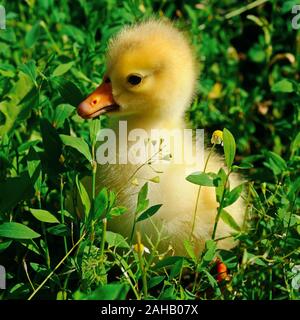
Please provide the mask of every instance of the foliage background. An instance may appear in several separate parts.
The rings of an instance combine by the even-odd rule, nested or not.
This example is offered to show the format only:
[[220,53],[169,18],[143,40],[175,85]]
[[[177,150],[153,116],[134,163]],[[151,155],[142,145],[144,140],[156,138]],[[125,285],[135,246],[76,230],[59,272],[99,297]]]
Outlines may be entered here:
[[[244,172],[249,181],[248,191],[251,220],[249,231],[239,235],[240,246],[232,252],[207,251],[200,259],[176,257],[156,263],[154,252],[151,257],[155,266],[147,264],[149,297],[163,299],[299,299],[299,291],[292,287],[292,279],[296,277],[293,267],[300,264],[299,251],[300,244],[299,209],[299,145],[300,95],[299,74],[300,52],[300,31],[291,29],[291,9],[298,1],[259,1],[261,5],[241,13],[252,1],[227,0],[223,1],[119,1],[115,0],[83,1],[28,0],[24,1],[2,1],[7,13],[7,29],[0,32],[0,263],[6,267],[8,274],[8,289],[0,292],[2,299],[27,299],[52,270],[51,278],[34,296],[40,299],[133,298],[142,297],[141,289],[142,274],[136,254],[129,251],[127,258],[118,264],[119,254],[114,250],[115,244],[110,238],[105,254],[99,250],[101,246],[101,227],[92,246],[86,238],[55,272],[54,267],[65,255],[64,246],[70,248],[83,234],[82,220],[76,212],[61,214],[66,194],[76,188],[75,175],[91,175],[90,163],[77,149],[66,147],[59,137],[59,133],[81,137],[92,147],[91,124],[82,120],[76,115],[74,107],[101,81],[104,70],[104,57],[107,40],[124,25],[154,15],[172,19],[189,34],[201,65],[198,94],[188,113],[194,127],[205,128],[209,136],[215,129],[229,128],[237,140],[237,162],[251,163],[254,167]],[[223,258],[230,270],[231,280],[221,286],[212,276],[215,271],[209,262],[217,254]],[[16,222],[29,227],[43,236],[36,238],[26,230],[18,237],[7,229],[7,222]],[[30,208],[47,210],[59,223],[42,222],[34,216]],[[133,286],[129,285],[121,269],[127,264]],[[135,296],[132,287],[136,287],[138,291]],[[196,270],[199,278],[193,279]]]

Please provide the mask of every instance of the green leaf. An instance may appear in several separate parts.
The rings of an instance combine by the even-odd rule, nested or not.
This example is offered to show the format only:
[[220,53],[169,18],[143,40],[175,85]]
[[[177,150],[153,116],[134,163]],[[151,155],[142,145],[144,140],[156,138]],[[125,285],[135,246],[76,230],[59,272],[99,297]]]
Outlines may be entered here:
[[7,63],[1,63],[0,66],[0,74],[5,77],[9,78],[13,78],[15,75],[15,67]]
[[48,270],[46,266],[36,263],[32,262],[30,262],[30,265],[33,270],[41,276],[46,276],[48,272]]
[[154,268],[155,269],[160,269],[166,267],[172,266],[173,265],[179,260],[184,259],[187,263],[187,259],[183,257],[177,256],[169,256],[171,257],[167,257],[162,260],[157,262]]
[[296,180],[290,183],[288,192],[287,196],[288,200],[292,203],[294,201],[295,201],[298,196],[298,194],[300,191],[300,176],[296,178]]
[[285,161],[282,157],[275,153],[271,151],[266,151],[264,152],[266,159],[267,157],[267,162],[264,162],[264,165],[269,168],[273,172],[275,176],[279,175],[285,171],[287,170],[287,165]]
[[300,132],[298,132],[297,136],[296,136],[291,145],[291,152],[293,156],[295,152],[300,150]]
[[251,253],[248,252],[247,254],[248,262],[250,262],[252,264],[254,263],[261,266],[265,267],[268,265],[265,262],[255,255]]
[[288,1],[284,1],[283,5],[282,3],[281,12],[284,14],[286,14],[291,12],[293,7],[294,6],[298,4],[298,0],[286,0]]
[[292,82],[287,79],[283,79],[273,84],[271,88],[272,92],[277,92],[290,93],[294,91],[293,84]]
[[186,240],[184,240],[184,246],[188,254],[195,264],[196,262],[197,264],[197,259],[194,248],[191,243],[190,241]]
[[57,67],[55,69],[53,72],[52,76],[55,77],[61,76],[68,72],[72,67],[74,64],[74,63],[72,60],[71,62],[63,64],[61,64]]
[[101,120],[96,118],[89,122],[90,124],[90,139],[93,145],[95,144],[97,140],[97,136],[101,128]]
[[170,279],[172,279],[176,277],[181,271],[183,267],[184,261],[184,259],[179,259],[181,260],[177,260],[174,265],[171,269],[170,274]]
[[34,147],[35,146],[39,143],[41,142],[39,140],[35,140],[33,141],[28,141],[19,145],[18,149],[17,149],[19,153],[23,153],[29,149],[30,147]]
[[109,194],[109,198],[108,202],[109,204],[108,209],[111,210],[111,208],[115,205],[116,199],[116,195],[114,191],[110,191]]
[[47,232],[56,236],[69,236],[69,230],[67,226],[63,224],[58,224],[58,225],[51,227],[47,228]]
[[27,48],[30,48],[35,44],[39,37],[41,29],[40,24],[40,22],[37,22],[37,23],[33,25],[31,29],[26,33],[25,40],[25,44]]
[[221,292],[219,288],[218,284],[216,280],[208,271],[204,269],[203,272],[205,273],[210,284],[215,290],[215,294],[218,296],[221,295]]
[[[63,100],[63,102],[73,105],[75,107],[79,106],[78,105],[83,99],[84,98],[80,90],[75,84],[70,81],[66,81],[64,80],[58,82],[57,88]],[[56,77],[50,82],[54,82],[52,81],[58,79],[64,79],[62,78],[56,78]]]
[[42,183],[41,165],[41,161],[38,154],[33,147],[30,147],[30,149],[27,158],[27,162],[28,172],[33,185],[34,185],[35,190],[38,191],[41,189]]
[[82,294],[81,299],[86,300],[125,300],[126,297],[130,287],[128,285],[121,283],[112,283],[100,287],[98,288],[90,294],[86,295]]
[[67,291],[60,290],[62,291],[58,291],[56,296],[56,300],[67,300]]
[[92,161],[92,156],[90,152],[88,144],[81,138],[77,137],[70,136],[62,134],[60,135],[59,135],[61,139],[64,144],[73,148],[74,148],[82,154],[84,155],[87,160]]
[[40,128],[42,136],[43,141],[43,145],[45,150],[43,154],[42,161],[45,165],[47,173],[56,176],[62,170],[62,166],[59,161],[60,157],[62,153],[62,143],[57,132],[50,123],[48,119],[42,118],[40,121]]
[[20,101],[20,105],[22,105],[22,108],[18,114],[17,120],[20,124],[21,123],[29,118],[33,110],[37,110],[39,108],[40,104],[40,94],[37,88],[38,87],[33,87],[29,93]]
[[248,52],[248,55],[251,60],[257,63],[263,63],[265,61],[266,57],[266,53],[263,47],[259,44],[256,44],[252,46]]
[[223,134],[223,141],[224,147],[225,161],[228,168],[231,168],[232,165],[234,160],[236,149],[236,145],[235,140],[233,136],[230,131],[225,128],[224,127]]
[[236,187],[228,193],[229,192],[226,192],[224,201],[223,206],[224,208],[231,205],[232,204],[236,201],[237,201],[241,194],[243,190],[243,184],[240,185]]
[[8,240],[0,242],[0,253],[4,251],[9,247],[12,242],[12,240]]
[[122,206],[117,206],[119,207],[115,207],[110,210],[109,215],[110,216],[119,216],[123,214],[127,211],[127,208]]
[[[16,28],[9,27],[4,30],[1,30],[0,35],[0,39],[2,39],[10,43],[15,43],[16,41]],[[5,1],[1,1],[1,4],[5,3],[3,2]],[[4,45],[4,43],[1,43],[1,45]]]
[[[87,36],[85,32],[81,29],[74,26],[75,25],[67,24],[62,24],[61,28],[61,32],[62,34],[66,34],[69,37],[74,40],[74,42],[78,43],[81,45],[85,44],[86,42]],[[81,6],[84,2],[80,1]]]
[[217,202],[221,203],[222,196],[224,189],[224,187],[227,175],[226,174],[223,168],[220,168],[220,169],[215,180],[217,186],[215,190],[216,192],[216,196]]
[[20,223],[14,222],[6,222],[0,225],[0,237],[2,237],[14,239],[31,239],[40,237],[41,235],[34,231],[28,227]]
[[39,255],[41,255],[40,249],[38,245],[31,239],[30,240],[26,239],[28,240],[18,240],[18,242],[29,250],[30,250],[35,253]]
[[145,211],[138,217],[137,222],[139,222],[149,218],[155,214],[160,208],[163,205],[161,204],[157,204],[159,205],[154,205],[149,208]]
[[95,199],[94,204],[94,219],[97,219],[101,217],[104,212],[108,207],[108,192],[106,188],[103,188],[98,194]]
[[148,199],[147,201],[148,187],[148,182],[146,182],[143,186],[139,192],[138,196],[137,207],[136,212],[139,213],[146,209],[149,203]]
[[25,284],[21,282],[19,283],[18,283],[11,288],[9,290],[9,295],[8,293],[9,299],[26,299],[27,296],[28,298],[28,293],[29,295],[31,291],[30,286],[28,283]]
[[33,216],[38,220],[43,222],[52,223],[59,223],[59,221],[54,215],[49,212],[45,210],[39,209],[35,209],[31,208],[29,209]]
[[159,300],[174,300],[176,299],[176,295],[175,291],[176,293],[175,285],[173,285],[169,286],[170,287],[164,289],[159,297]]
[[238,165],[233,165],[232,168],[234,170],[243,170],[250,169],[254,167],[253,164],[244,162],[237,166]]
[[37,86],[36,77],[37,77],[37,73],[35,61],[31,60],[27,62],[27,63],[20,66],[20,71],[21,71],[25,74],[31,79],[35,86]]
[[10,210],[19,203],[30,198],[34,193],[34,189],[33,189],[31,181],[29,177],[28,172],[23,172],[20,177],[7,178],[5,181],[0,181],[0,213],[4,213]]
[[212,261],[215,255],[217,247],[216,242],[213,240],[207,240],[206,243],[206,248],[207,250],[204,255],[202,259],[206,262],[208,262],[208,263]]
[[76,175],[76,183],[79,193],[81,201],[83,205],[85,214],[86,216],[89,214],[91,207],[91,202],[88,194],[86,190],[84,185],[83,184],[79,179],[78,175]]
[[111,232],[112,231],[107,231],[106,234],[106,241],[109,245],[109,246],[113,247],[124,248],[130,248],[129,244],[126,241],[123,236],[117,233]]
[[68,211],[65,209],[64,208],[62,213],[60,209],[58,212],[58,213],[61,217],[61,213],[62,214],[66,217],[72,220],[74,220],[74,216]]
[[72,105],[66,104],[61,104],[56,107],[55,112],[54,118],[52,123],[53,127],[58,128],[62,127],[66,119],[70,117],[71,115],[75,110],[75,109]]
[[195,172],[186,177],[186,180],[194,184],[202,186],[214,187],[215,186],[213,177],[212,176],[210,173],[199,172]]
[[148,288],[150,289],[156,286],[162,282],[165,278],[165,276],[155,276],[151,278],[150,278],[148,282]]
[[23,106],[19,104],[25,96],[29,93],[33,86],[32,82],[29,77],[29,76],[21,72],[20,72],[18,81],[14,83],[5,100],[0,99],[0,111],[4,114],[5,118],[5,122],[0,121],[0,137],[6,133],[11,131],[18,123],[17,119],[19,114],[23,110]]
[[239,225],[238,225],[234,219],[228,212],[223,209],[222,209],[220,214],[220,218],[228,225],[235,230],[239,231],[241,230]]

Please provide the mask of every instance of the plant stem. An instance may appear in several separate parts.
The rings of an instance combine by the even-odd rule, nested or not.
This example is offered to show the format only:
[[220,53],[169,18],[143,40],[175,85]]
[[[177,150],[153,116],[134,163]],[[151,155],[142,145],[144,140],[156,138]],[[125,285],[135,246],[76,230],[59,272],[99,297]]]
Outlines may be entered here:
[[[199,272],[197,271],[196,270],[195,275],[193,286],[192,291],[194,293],[196,289],[199,275]],[[195,268],[197,270],[198,265],[198,261]]]
[[100,258],[102,262],[103,260],[104,251],[105,243],[106,234],[107,224],[107,220],[105,217],[103,220],[103,228],[101,241],[100,248]]
[[40,25],[45,31],[49,39],[52,43],[53,47],[58,54],[60,55],[61,53],[61,51],[59,47],[56,43],[49,30],[46,23],[44,22],[46,21],[40,21]]
[[28,300],[31,300],[36,294],[45,284],[51,277],[54,273],[63,263],[73,251],[79,244],[84,238],[86,234],[85,232],[84,232],[80,239],[75,243],[75,244],[68,252],[63,258],[49,274],[45,279],[35,290],[29,297]]
[[130,244],[132,244],[134,234],[136,225],[137,216],[137,212],[135,212],[134,215],[134,220],[132,229],[130,237]]
[[92,176],[92,199],[94,203],[95,198],[96,186],[96,177],[97,167],[97,163],[95,159],[95,145],[92,145]]
[[35,290],[34,286],[31,280],[29,275],[27,266],[25,258],[25,257],[24,255],[23,261],[23,265],[25,272],[26,275],[31,287],[33,291]]
[[[42,230],[44,238],[45,246],[44,251],[45,249],[45,258],[47,267],[50,269],[51,264],[50,261],[49,248],[48,250],[47,238],[45,224],[44,222],[41,222]],[[39,209],[43,208],[42,207],[41,202],[40,192],[38,190],[37,195],[39,205]]]
[[68,283],[71,273],[70,273],[66,275],[66,279],[65,279],[63,287],[61,291],[63,292],[63,300],[67,300],[67,290],[66,290]]
[[294,208],[298,194],[297,192],[293,202],[292,201],[292,205],[291,202],[289,206],[290,208],[290,213],[287,227],[286,231],[286,235],[285,239],[283,248],[284,247],[285,249],[287,242],[288,236],[291,223],[291,221],[293,213]]
[[[190,237],[190,241],[191,241],[194,231],[195,228],[196,218],[198,206],[200,195],[201,190],[201,186],[200,185],[198,189],[197,196],[195,206],[193,217],[193,222]],[[215,143],[214,143],[209,153],[204,166],[203,173],[205,173],[207,168],[208,162],[210,158],[215,147]]]
[[215,240],[216,233],[217,227],[219,220],[221,212],[223,208],[223,204],[225,196],[227,181],[228,183],[229,176],[231,172],[231,169],[230,169],[226,177],[225,184],[224,182],[224,187],[220,204],[218,208],[217,214],[216,217],[213,231],[212,235],[212,239]]
[[127,181],[122,188],[121,187],[117,193],[116,192],[116,196],[117,196],[125,189],[127,185],[133,178],[141,168],[142,168],[147,164],[158,154],[162,151],[162,149],[158,149],[160,150],[155,153],[148,159],[134,170],[132,174],[131,174],[127,180]]
[[111,254],[113,254],[116,259],[115,261],[116,261],[124,275],[132,289],[137,299],[137,300],[141,300],[141,298],[135,287],[136,285],[133,284],[130,277],[131,276],[134,281],[135,279],[134,275],[124,259],[116,253],[110,249],[108,249]]
[[225,15],[225,19],[229,19],[236,16],[241,14],[245,12],[263,4],[269,1],[270,0],[257,0],[247,5],[233,11]]
[[91,229],[91,238],[90,251],[93,244],[95,236],[94,233],[95,233],[93,220],[95,216],[95,204],[96,184],[96,179],[97,167],[97,163],[95,160],[95,146],[93,143],[92,148],[92,165],[91,163],[92,169],[92,198],[91,209],[90,213],[89,218]]
[[245,210],[243,223],[242,228],[242,230],[245,230],[247,221],[248,221],[249,217],[249,207],[251,199],[251,184],[252,186],[254,182],[249,182],[248,185],[248,192],[247,197]]
[[147,278],[146,271],[142,254],[142,248],[141,237],[140,232],[137,232],[138,253],[139,262],[140,264],[140,268],[142,276],[143,288],[143,294],[145,299],[146,299],[148,294],[147,291],[148,291],[147,284]]
[[[64,215],[64,207],[63,190],[64,183],[63,181],[63,177],[61,174],[60,187],[60,202],[61,218],[62,224],[65,224]],[[63,238],[64,241],[65,255],[68,251],[67,244],[67,240],[65,235]]]

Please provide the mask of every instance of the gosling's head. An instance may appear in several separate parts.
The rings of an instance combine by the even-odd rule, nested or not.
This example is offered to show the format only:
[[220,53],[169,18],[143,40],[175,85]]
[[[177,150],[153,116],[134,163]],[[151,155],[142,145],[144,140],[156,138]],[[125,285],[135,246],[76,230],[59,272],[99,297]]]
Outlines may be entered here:
[[104,113],[111,115],[128,116],[142,115],[146,117],[174,116],[181,115],[190,103],[194,92],[197,75],[197,64],[192,50],[185,36],[170,23],[157,20],[152,20],[129,27],[125,27],[109,42],[106,63],[106,72],[101,85],[78,106],[78,114],[84,118],[93,118]]

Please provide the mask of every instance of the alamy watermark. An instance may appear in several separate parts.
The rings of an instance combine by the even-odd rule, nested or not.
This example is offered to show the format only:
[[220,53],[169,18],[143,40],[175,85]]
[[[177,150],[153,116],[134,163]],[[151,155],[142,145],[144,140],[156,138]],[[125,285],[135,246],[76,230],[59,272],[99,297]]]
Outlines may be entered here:
[[292,272],[295,274],[293,278],[292,277],[292,282],[291,284],[293,288],[293,289],[298,290],[300,289],[300,265],[296,265],[292,268]]
[[4,289],[2,290],[6,289],[6,271],[4,266],[0,265],[0,289]]
[[0,5],[0,30],[2,29],[6,29],[6,12],[4,6]]
[[300,5],[294,5],[292,8],[292,13],[294,16],[292,19],[291,24],[292,22],[292,28],[296,30],[300,29]]
[[178,164],[184,164],[190,166],[196,165],[197,166],[204,163],[204,129],[198,129],[194,130],[190,129],[151,129],[149,132],[141,128],[137,128],[127,131],[127,121],[119,121],[119,125],[117,129],[113,130],[108,128],[102,130],[98,133],[97,140],[100,144],[96,152],[96,158],[98,163],[102,165],[107,164],[124,164],[141,165],[145,163],[158,164],[165,164],[169,163]]

